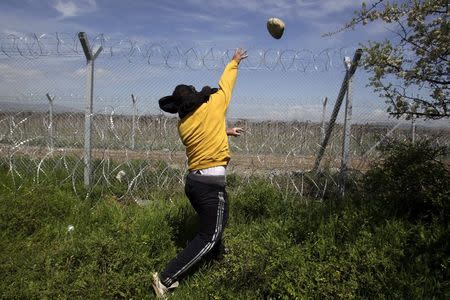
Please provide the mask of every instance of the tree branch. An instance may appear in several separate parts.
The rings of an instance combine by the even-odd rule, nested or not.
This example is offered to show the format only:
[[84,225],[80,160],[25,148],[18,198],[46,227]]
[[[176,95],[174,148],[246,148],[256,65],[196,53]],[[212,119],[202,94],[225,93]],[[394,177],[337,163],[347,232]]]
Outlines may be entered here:
[[[379,87],[379,92],[384,91],[385,94],[380,94],[380,96],[387,98],[390,106],[397,110],[393,112],[389,112],[389,114],[399,116],[405,114],[420,116],[426,116],[433,119],[438,119],[450,116],[449,112],[446,108],[447,103],[440,103],[441,108],[426,100],[419,98],[406,95],[406,88],[398,85],[394,86],[390,83],[387,87],[382,81],[378,81]],[[399,97],[410,100],[412,102],[419,103],[422,107],[427,108],[431,108],[434,110],[431,112],[413,112],[405,110],[404,111],[400,110],[395,100]],[[404,92],[398,92],[397,88],[401,89]]]
[[[344,27],[341,28],[333,32],[329,32],[321,35],[323,37],[328,37],[336,34],[349,29],[362,22],[368,19],[368,17],[366,16],[365,17],[360,15],[359,17],[353,20],[349,23],[345,24]],[[372,11],[373,10],[380,4],[386,0],[379,0],[375,3],[371,5],[373,6],[368,10],[366,11],[366,15]]]
[[[411,78],[436,84],[441,85],[446,85],[450,84],[450,80],[448,81],[444,81],[433,79],[432,78],[414,73],[416,75],[412,75]],[[396,65],[392,64],[388,62],[385,62],[385,66],[387,66],[393,68],[398,72],[411,72],[411,70],[406,70],[406,71],[402,68]]]
[[[416,43],[407,39],[409,33],[407,32],[405,27],[404,26],[400,21],[401,20],[397,20],[397,24],[400,25],[401,28],[404,34],[404,36],[397,32],[392,32],[398,35],[404,42],[408,43],[421,50],[428,53],[428,54],[432,54],[432,52],[426,48],[422,47]],[[448,62],[448,59],[439,55],[438,56],[439,58],[444,61]],[[447,52],[443,54],[445,55],[448,51],[445,51]]]

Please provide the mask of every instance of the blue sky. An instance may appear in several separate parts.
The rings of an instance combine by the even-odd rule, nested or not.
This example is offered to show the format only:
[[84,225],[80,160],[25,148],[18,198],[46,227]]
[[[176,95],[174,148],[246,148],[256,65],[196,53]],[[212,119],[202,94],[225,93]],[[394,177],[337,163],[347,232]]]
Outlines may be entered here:
[[[296,0],[217,0],[213,1],[201,0],[126,0],[1,0],[0,5],[0,33],[33,32],[45,33],[85,31],[92,34],[103,33],[113,36],[127,36],[135,39],[176,40],[184,42],[209,43],[234,47],[240,45],[247,47],[255,45],[268,47],[320,49],[331,47],[353,46],[368,39],[382,38],[389,32],[383,24],[379,24],[355,31],[339,34],[329,38],[321,37],[321,34],[337,29],[352,17],[354,10],[360,8],[362,1],[348,0]],[[273,40],[266,31],[265,22],[270,17],[280,17],[286,24],[285,36],[280,40]]]
[[[129,39],[143,43],[174,43],[201,48],[233,49],[239,47],[249,48],[254,59],[260,49],[305,49],[315,54],[325,49],[349,49],[348,55],[352,56],[355,48],[368,40],[379,40],[393,35],[385,24],[378,23],[352,31],[347,31],[328,37],[321,37],[325,33],[336,30],[353,17],[353,12],[361,7],[362,1],[348,0],[299,0],[295,1],[283,0],[274,1],[264,0],[188,0],[182,1],[164,0],[1,0],[0,5],[0,35],[13,34],[19,36],[30,33],[42,34],[87,32],[90,38],[100,33],[116,39]],[[340,61],[333,61],[335,69],[321,73],[264,71],[266,72],[242,71],[234,94],[237,104],[229,110],[232,116],[238,117],[258,106],[260,112],[270,118],[287,118],[317,119],[321,111],[321,101],[325,95],[333,102],[336,98],[345,72]],[[195,84],[199,89],[203,85],[216,85],[221,72],[175,72],[151,66],[119,64],[99,60],[96,64],[97,96],[106,99],[128,98],[131,93],[140,94],[148,102],[139,109],[143,112],[154,106],[158,98],[171,93],[175,85],[182,82]],[[65,59],[64,64],[56,62],[14,64],[7,60],[0,61],[0,77],[5,85],[0,84],[0,96],[16,94],[44,95],[48,91],[56,95],[67,94],[79,94],[81,99],[85,84],[82,59],[73,60]],[[368,75],[360,71],[359,77],[355,82],[355,107],[366,107],[369,102],[373,105],[366,112],[368,118],[375,118],[382,114],[383,101],[375,98],[365,86]],[[266,20],[271,17],[281,18],[286,24],[284,36],[279,40],[273,39],[266,30]],[[248,60],[247,66],[252,63],[252,55]],[[37,78],[45,78],[46,82],[40,82]],[[29,79],[25,81],[18,76]]]

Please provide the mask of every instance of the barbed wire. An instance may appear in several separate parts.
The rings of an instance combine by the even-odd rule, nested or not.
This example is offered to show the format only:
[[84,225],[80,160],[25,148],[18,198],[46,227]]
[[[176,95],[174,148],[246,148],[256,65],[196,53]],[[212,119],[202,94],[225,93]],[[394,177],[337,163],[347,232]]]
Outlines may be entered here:
[[[103,47],[101,58],[122,58],[132,62],[145,62],[151,65],[157,65],[169,68],[206,69],[214,70],[219,69],[226,65],[236,49],[221,49],[216,47],[186,46],[161,42],[152,42],[144,40],[123,39],[111,38],[103,34],[99,34],[90,39],[91,51]],[[327,71],[337,68],[342,71],[342,62],[345,56],[353,55],[355,48],[328,48],[318,51],[307,49],[261,49],[248,47],[249,58],[244,61],[241,68],[258,70],[262,69],[275,70],[308,72]],[[33,33],[25,35],[10,34],[6,35],[0,35],[0,54],[9,57],[21,57],[29,59],[34,59],[46,57],[84,57],[84,53],[79,41],[77,34],[64,33],[44,34]]]
[[[71,182],[75,192],[80,193],[79,185],[83,178],[84,113],[81,107],[85,98],[81,85],[74,84],[73,76],[67,81],[56,81],[50,69],[57,67],[56,78],[67,76],[61,73],[61,66],[72,61],[84,62],[85,56],[76,33],[53,33],[55,34],[0,35],[0,59],[15,70],[12,81],[5,80],[0,109],[0,164],[8,167],[13,179],[18,181],[17,188],[21,187],[19,179],[31,173],[36,183],[62,169],[65,176],[63,182]],[[100,186],[116,193],[117,187],[123,185],[122,197],[130,196],[138,202],[148,196],[154,186],[170,190],[174,185],[182,183],[187,166],[185,152],[176,130],[177,118],[169,118],[147,102],[136,103],[136,107],[130,105],[129,90],[136,94],[148,92],[151,98],[159,95],[153,85],[137,91],[134,83],[122,83],[110,94],[98,88],[92,119],[92,149],[95,162],[92,190]],[[320,143],[325,122],[308,122],[325,109],[316,98],[310,103],[300,104],[295,90],[290,95],[281,97],[283,102],[269,101],[267,105],[256,96],[242,99],[238,118],[229,124],[247,129],[241,138],[229,140],[233,156],[229,171],[250,176],[254,174],[270,175],[274,185],[288,187],[303,195],[303,177],[297,183],[297,172],[311,169]],[[98,59],[112,59],[111,72],[104,79],[111,88],[110,80],[128,72],[121,62],[153,65],[179,70],[221,69],[231,58],[235,50],[216,47],[193,46],[124,38],[111,38],[101,34],[89,38],[92,53],[100,47],[104,48]],[[325,49],[320,51],[304,49],[268,49],[248,48],[249,58],[242,63],[241,69],[293,71],[306,73],[335,70],[344,71],[342,61],[345,56],[353,56],[354,48]],[[378,126],[373,111],[369,112],[367,103],[359,113],[364,121],[356,124],[358,118],[354,112],[351,142],[351,168],[358,171],[366,169],[369,162],[376,159],[376,146],[385,136],[406,140],[412,131],[404,128],[403,124]],[[342,130],[336,129],[325,154],[328,166],[338,169],[341,150]],[[429,137],[448,146],[448,125],[443,129],[417,130],[417,136]],[[44,80],[28,86],[27,70],[43,70],[39,74]],[[277,178],[275,174],[287,174],[289,185]],[[256,107],[264,121],[258,119],[250,106]],[[63,64],[45,64],[63,57]],[[255,121],[245,117],[245,111],[251,111]],[[75,69],[76,78],[85,74]],[[159,85],[163,80],[157,79],[155,84]],[[331,184],[326,182],[323,191]],[[172,76],[177,72],[166,72]],[[298,121],[287,121],[288,117]],[[43,59],[44,64],[35,62]]]
[[[170,190],[175,185],[182,185],[184,176],[187,171],[186,158],[176,130],[177,119],[159,115],[140,115],[134,120],[129,116],[117,114],[117,107],[111,107],[110,111],[95,116],[93,140],[95,145],[92,151],[96,162],[94,181],[90,191],[99,186],[117,194],[118,185],[123,187],[119,197],[130,197],[138,203],[150,195],[149,190],[156,187]],[[83,130],[81,130],[84,117],[84,113],[59,113],[52,116],[44,112],[0,112],[0,163],[9,168],[10,174],[20,188],[20,178],[31,175],[37,183],[48,177],[52,178],[55,169],[63,174],[62,182],[69,182],[77,195],[81,192],[79,186],[83,177]],[[280,184],[301,195],[303,190],[299,182],[295,182],[298,178],[297,173],[307,176],[314,163],[314,155],[318,150],[321,133],[320,123],[300,122],[262,121],[235,120],[234,125],[246,128],[246,134],[229,142],[233,153],[233,163],[229,166],[230,170],[245,177],[254,174],[268,176],[274,185]],[[410,135],[410,129],[400,122],[396,126],[355,125],[351,136],[352,148],[351,168],[355,171],[363,171],[378,157],[374,147],[386,138],[405,139]],[[328,166],[337,171],[340,163],[336,158],[341,150],[340,141],[343,137],[340,129],[334,136],[326,155]],[[424,138],[432,138],[437,144],[448,145],[448,129],[422,128],[417,134]],[[327,185],[320,188],[325,190]]]

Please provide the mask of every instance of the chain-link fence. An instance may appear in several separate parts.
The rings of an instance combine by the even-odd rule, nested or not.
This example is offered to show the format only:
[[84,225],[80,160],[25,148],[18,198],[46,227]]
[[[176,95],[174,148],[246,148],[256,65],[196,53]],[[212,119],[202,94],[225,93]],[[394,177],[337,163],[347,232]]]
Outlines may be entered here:
[[[171,93],[176,85],[182,83],[194,85],[199,89],[205,85],[216,86],[224,67],[234,54],[234,49],[219,49],[212,47],[194,46],[110,38],[101,35],[91,38],[90,49],[93,53],[102,49],[95,61],[93,87],[92,140],[93,176],[92,187],[100,186],[113,189],[118,185],[126,186],[127,194],[144,200],[148,190],[155,186],[165,188],[182,182],[186,171],[186,158],[177,131],[177,118],[163,113],[158,106],[158,99]],[[248,47],[249,58],[242,62],[228,115],[228,127],[244,127],[245,132],[242,136],[229,139],[232,155],[229,170],[243,175],[300,172],[312,169],[346,72],[343,62],[345,56],[352,57],[356,49],[294,50],[259,49]],[[65,173],[65,178],[77,190],[77,182],[83,179],[87,85],[89,84],[86,58],[77,34],[55,34],[51,35],[0,36],[0,160],[9,167],[11,175],[18,177],[31,172],[37,180],[57,169]],[[431,138],[441,145],[449,145],[450,127],[447,120],[428,123],[415,120],[389,119],[383,101],[366,88],[367,74],[357,69],[350,93],[353,104],[349,145],[349,168],[364,171],[377,154],[376,146],[385,138],[408,139]],[[322,168],[339,169],[342,155],[344,109],[342,105],[321,163]],[[150,172],[155,176],[144,176]]]

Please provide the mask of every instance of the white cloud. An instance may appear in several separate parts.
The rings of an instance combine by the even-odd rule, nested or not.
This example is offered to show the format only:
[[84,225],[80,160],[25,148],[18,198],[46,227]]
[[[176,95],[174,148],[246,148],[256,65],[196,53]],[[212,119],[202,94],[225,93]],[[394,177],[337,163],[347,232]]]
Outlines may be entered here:
[[34,69],[23,69],[19,68],[6,64],[0,64],[0,77],[1,81],[12,83],[17,83],[26,80],[31,80],[36,79],[42,76],[42,72],[38,70]]
[[77,15],[78,11],[78,7],[72,2],[67,2],[65,3],[61,1],[58,1],[55,5],[54,9],[55,8],[61,14],[63,18],[68,17],[72,17]]
[[51,18],[43,17],[38,14],[34,14],[24,11],[17,15],[0,10],[0,34],[5,35],[12,34],[19,37],[31,32],[40,34],[43,33],[66,32],[73,32],[75,27],[77,31],[95,32],[95,29],[80,23],[81,24],[75,24],[71,22],[60,22],[55,18]]
[[258,105],[257,111],[255,111],[255,103],[247,104],[239,104],[237,100],[236,102],[229,112],[229,118],[236,118],[262,119],[269,120],[295,120],[319,122],[321,120],[322,112],[322,104],[287,105]]
[[74,1],[58,0],[54,3],[53,8],[61,14],[61,18],[68,18],[77,16],[95,11],[97,7],[95,0],[86,0]]

